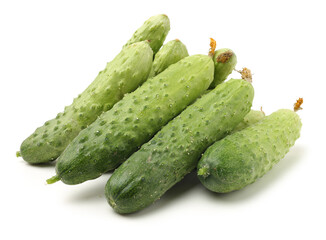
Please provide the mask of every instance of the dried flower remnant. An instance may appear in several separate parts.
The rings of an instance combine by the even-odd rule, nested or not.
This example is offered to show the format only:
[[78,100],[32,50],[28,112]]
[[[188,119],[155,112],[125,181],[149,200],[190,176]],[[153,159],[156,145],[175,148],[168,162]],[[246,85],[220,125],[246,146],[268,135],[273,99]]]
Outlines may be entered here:
[[303,98],[298,98],[300,99],[297,99],[296,103],[294,105],[294,110],[295,112],[302,109],[302,107],[301,106],[303,102]]
[[212,38],[210,38],[210,47],[209,54],[208,55],[212,57],[213,57],[215,52],[216,46],[216,41]]
[[251,83],[252,83],[252,75],[251,70],[245,67],[241,70],[234,70],[240,73],[242,78],[243,79]]
[[233,55],[234,53],[230,50],[228,51],[227,51],[221,54],[216,58],[216,62],[219,62],[224,63],[228,61]]

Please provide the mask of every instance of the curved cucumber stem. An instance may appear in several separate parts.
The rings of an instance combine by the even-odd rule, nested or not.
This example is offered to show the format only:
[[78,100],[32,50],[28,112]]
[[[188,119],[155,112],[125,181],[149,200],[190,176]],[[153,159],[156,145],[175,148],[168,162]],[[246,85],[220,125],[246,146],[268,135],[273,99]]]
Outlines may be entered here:
[[56,175],[46,180],[47,184],[52,184],[58,181],[60,181],[60,180],[59,176]]
[[21,155],[20,151],[17,151],[16,153],[16,157],[21,157]]

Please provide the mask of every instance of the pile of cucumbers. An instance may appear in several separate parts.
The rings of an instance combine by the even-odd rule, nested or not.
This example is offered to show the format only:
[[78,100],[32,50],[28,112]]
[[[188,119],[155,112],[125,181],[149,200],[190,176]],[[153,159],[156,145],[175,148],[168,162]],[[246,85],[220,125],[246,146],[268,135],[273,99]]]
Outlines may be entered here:
[[[196,168],[199,180],[208,189],[215,192],[224,193],[241,189],[261,177],[283,158],[299,137],[302,122],[294,110],[282,109],[267,116],[261,111],[251,110],[254,93],[248,70],[243,72],[243,78],[225,81],[236,66],[237,58],[232,49],[220,49],[215,51],[215,43],[211,38],[211,49],[208,55],[189,55],[186,47],[178,38],[163,44],[170,29],[170,20],[165,14],[150,17],[133,35],[118,54],[83,92],[62,112],[39,128],[23,142],[17,155],[22,157],[26,162],[36,165],[56,160],[55,176],[47,180],[49,184],[60,181],[66,184],[79,184],[99,177],[110,170],[114,170],[105,187],[105,194],[108,202],[115,211],[122,214],[135,212],[145,208],[161,197],[165,192]],[[294,108],[299,110],[302,99]]]

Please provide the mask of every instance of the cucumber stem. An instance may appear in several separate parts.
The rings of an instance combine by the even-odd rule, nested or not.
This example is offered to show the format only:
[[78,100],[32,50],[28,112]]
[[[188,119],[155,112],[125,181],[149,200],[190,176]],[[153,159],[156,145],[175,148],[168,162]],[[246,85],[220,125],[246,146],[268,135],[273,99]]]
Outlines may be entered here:
[[21,155],[20,151],[17,151],[16,153],[16,157],[21,157]]
[[52,184],[58,181],[60,181],[60,180],[59,176],[56,175],[46,180],[47,184]]

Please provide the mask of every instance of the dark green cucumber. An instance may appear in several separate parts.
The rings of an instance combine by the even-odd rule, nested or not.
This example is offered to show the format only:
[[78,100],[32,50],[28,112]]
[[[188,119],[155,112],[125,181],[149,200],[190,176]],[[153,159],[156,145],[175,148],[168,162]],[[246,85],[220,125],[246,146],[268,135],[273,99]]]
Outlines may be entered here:
[[125,45],[126,46],[136,42],[147,40],[148,40],[150,45],[153,50],[154,54],[156,54],[163,44],[168,33],[170,29],[170,22],[168,17],[164,14],[160,14],[158,15],[150,17],[147,21],[144,22],[144,23],[139,29],[135,31],[131,38]]
[[228,136],[209,147],[202,157],[198,165],[198,176],[203,185],[208,189],[215,192],[225,193],[240,189],[254,182],[261,177],[283,158],[290,148],[300,136],[301,121],[298,115],[290,110],[282,109],[273,113],[257,123],[242,130]]
[[249,112],[254,95],[254,91],[250,83],[239,79],[233,79],[222,84],[218,85],[215,89],[204,95],[191,105],[178,116],[171,121],[156,134],[149,142],[145,144],[115,171],[107,183],[106,188],[106,197],[110,205],[119,213],[131,213],[142,209],[149,205],[159,198],[170,188],[187,174],[195,168],[202,152],[213,143],[227,135],[244,117]]
[[96,78],[83,93],[76,98],[70,106],[65,107],[64,112],[60,113],[53,119],[48,121],[41,127],[37,128],[33,134],[24,140],[20,148],[20,153],[24,160],[32,164],[44,163],[56,159],[63,151],[70,142],[77,136],[79,132],[90,124],[103,112],[108,110],[127,93],[133,91],[148,78],[152,65],[153,51],[146,41],[132,44],[125,48],[110,62],[109,62],[104,70],[100,72]]
[[146,81],[143,85],[133,92],[127,95],[109,111],[104,113],[92,124],[87,128],[80,132],[78,136],[73,140],[58,159],[56,166],[57,177],[48,182],[61,179],[65,184],[78,184],[90,179],[94,179],[106,172],[115,168],[129,157],[133,152],[137,151],[142,144],[146,142],[167,123],[201,95],[208,87],[213,79],[214,69],[214,64],[210,57],[203,55],[194,55],[185,58],[174,64],[158,75]]

